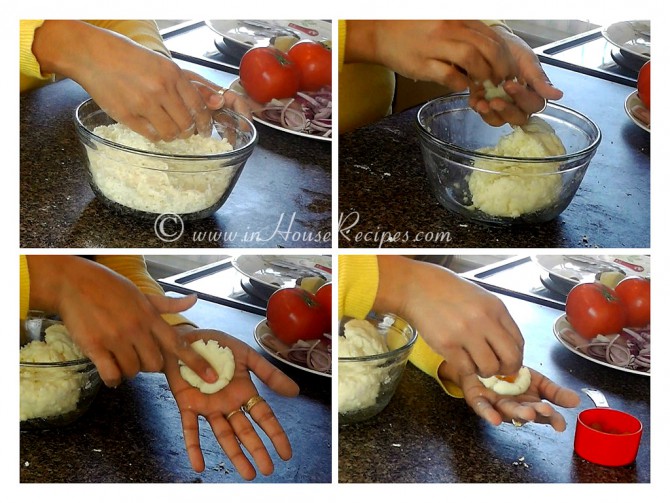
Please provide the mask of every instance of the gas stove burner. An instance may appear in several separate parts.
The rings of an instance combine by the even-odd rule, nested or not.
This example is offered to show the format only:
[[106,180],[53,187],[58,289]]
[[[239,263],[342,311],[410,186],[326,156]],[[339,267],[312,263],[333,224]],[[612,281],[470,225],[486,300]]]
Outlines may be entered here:
[[264,302],[268,302],[269,298],[276,290],[266,285],[260,283],[251,278],[247,277],[243,277],[241,280],[241,286],[245,293]]
[[614,48],[611,52],[612,60],[620,66],[636,73],[636,75],[647,60],[644,59],[629,51],[624,50],[619,48]]
[[566,280],[555,275],[549,273],[545,271],[541,273],[540,278],[543,285],[548,289],[553,292],[566,297],[574,284]]
[[235,60],[239,64],[242,57],[248,50],[248,48],[244,48],[237,44],[227,44],[223,37],[219,37],[214,40],[215,47],[221,52],[221,54],[230,60]]

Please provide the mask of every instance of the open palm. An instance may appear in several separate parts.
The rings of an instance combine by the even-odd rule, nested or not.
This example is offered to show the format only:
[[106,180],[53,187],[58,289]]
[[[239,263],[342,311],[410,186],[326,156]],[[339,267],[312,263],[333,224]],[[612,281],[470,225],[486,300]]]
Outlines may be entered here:
[[296,383],[242,341],[220,331],[201,329],[194,329],[184,334],[189,342],[199,339],[207,340],[214,339],[223,347],[228,346],[235,356],[235,373],[229,384],[221,390],[212,394],[206,394],[188,384],[181,376],[177,358],[165,355],[165,374],[180,411],[186,449],[193,469],[199,472],[204,470],[205,466],[199,439],[198,415],[206,418],[221,447],[243,478],[250,480],[256,476],[256,470],[241,448],[245,447],[263,476],[273,473],[274,466],[266,447],[254,428],[251,419],[261,427],[271,441],[278,455],[285,461],[292,457],[291,445],[285,432],[268,403],[263,401],[254,406],[248,413],[236,413],[226,419],[227,415],[238,409],[252,397],[258,394],[250,376],[251,371],[271,389],[281,395],[290,397],[298,395],[299,389]]
[[469,406],[481,417],[494,425],[499,425],[504,421],[519,424],[530,422],[549,424],[557,431],[564,431],[566,427],[565,419],[552,405],[569,408],[576,407],[579,403],[579,397],[574,391],[560,386],[539,372],[529,368],[531,375],[531,383],[529,388],[525,393],[516,396],[500,395],[485,387],[474,373],[460,377],[458,383]]

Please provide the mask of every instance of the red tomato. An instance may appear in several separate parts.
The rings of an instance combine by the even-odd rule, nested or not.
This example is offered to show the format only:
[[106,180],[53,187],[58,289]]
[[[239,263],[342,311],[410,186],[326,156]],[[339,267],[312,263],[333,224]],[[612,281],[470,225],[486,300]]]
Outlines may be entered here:
[[323,44],[312,40],[302,40],[291,47],[287,54],[288,58],[297,66],[300,76],[300,80],[299,89],[305,91],[315,91],[332,84],[332,53],[330,49]]
[[286,54],[274,47],[255,47],[246,52],[240,61],[240,83],[248,95],[254,100],[260,103],[266,103],[274,99],[282,99],[294,96],[298,90],[299,76],[297,67],[288,59]]
[[327,325],[324,330],[328,333],[331,333],[332,307],[332,283],[327,282],[318,289],[315,295],[317,302],[322,305],[323,308],[327,314]]
[[647,61],[642,67],[638,75],[637,83],[638,95],[640,99],[645,105],[650,110],[650,61]]
[[619,333],[626,323],[626,316],[624,305],[612,289],[600,283],[581,283],[571,289],[566,299],[566,316],[568,321],[579,334],[586,338],[592,338],[599,334],[605,335]]
[[314,340],[322,337],[325,327],[328,322],[328,314],[322,305],[317,302],[315,295],[299,287],[289,287],[277,290],[270,296],[267,307],[267,324],[277,338],[283,342],[290,345],[300,340]]
[[651,303],[650,294],[650,281],[643,278],[635,277],[627,277],[617,284],[615,288],[615,293],[622,300],[626,314],[626,325],[632,327],[646,327],[650,322],[650,307]]

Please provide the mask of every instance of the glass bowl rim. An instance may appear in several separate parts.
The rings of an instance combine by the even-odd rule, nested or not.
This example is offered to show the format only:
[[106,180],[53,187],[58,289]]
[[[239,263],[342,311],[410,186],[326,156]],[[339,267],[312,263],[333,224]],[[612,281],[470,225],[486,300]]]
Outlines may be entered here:
[[[392,313],[382,312],[384,313],[373,313],[378,317],[382,318],[386,316],[390,316],[405,323],[412,330],[412,335],[408,341],[398,348],[387,352],[373,355],[349,357],[338,357],[338,363],[346,363],[367,362],[386,359],[397,356],[411,348],[416,342],[418,338],[418,332],[414,327],[414,326],[401,317]],[[369,313],[364,319],[369,321]],[[390,325],[389,329],[393,329],[394,327]]]
[[[415,124],[420,136],[435,143],[440,147],[450,149],[469,156],[492,161],[513,162],[520,162],[530,164],[542,164],[568,161],[593,154],[602,140],[602,132],[598,125],[585,115],[569,107],[548,101],[545,110],[536,114],[540,116],[549,109],[555,109],[576,117],[590,125],[596,131],[596,136],[589,145],[573,153],[547,157],[525,157],[501,156],[474,151],[440,139],[427,130],[421,116],[425,109],[434,104],[440,102],[463,100],[468,97],[469,93],[457,93],[433,99],[423,104],[416,113]],[[516,174],[520,176],[536,176],[539,174]],[[467,109],[472,110],[468,105],[457,110]],[[464,166],[470,169],[477,169],[472,166]],[[492,171],[502,175],[506,174]]]
[[[137,148],[126,146],[104,138],[96,134],[82,123],[79,115],[81,109],[91,103],[95,104],[100,112],[106,113],[91,97],[77,106],[74,112],[74,119],[77,130],[88,136],[93,137],[98,142],[116,150],[123,151],[133,154],[162,159],[175,160],[211,161],[213,160],[231,158],[244,155],[253,149],[258,141],[258,132],[253,122],[243,115],[231,109],[225,108],[216,111],[215,113],[221,113],[228,114],[242,120],[250,129],[252,136],[249,142],[245,145],[239,148],[228,151],[216,153],[200,155],[190,154],[171,154],[147,151]],[[141,166],[145,169],[153,169],[151,168]]]
[[91,360],[86,357],[75,360],[71,360],[56,362],[34,362],[20,361],[20,368],[66,368],[87,365],[85,366],[92,365],[97,371],[97,369]]

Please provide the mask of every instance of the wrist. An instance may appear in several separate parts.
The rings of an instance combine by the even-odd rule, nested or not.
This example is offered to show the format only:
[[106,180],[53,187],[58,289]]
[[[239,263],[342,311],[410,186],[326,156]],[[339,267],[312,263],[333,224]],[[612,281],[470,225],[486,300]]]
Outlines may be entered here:
[[379,282],[378,289],[373,308],[376,311],[393,313],[405,318],[410,297],[406,293],[413,288],[414,278],[412,272],[415,261],[406,257],[396,256],[378,255]]
[[52,313],[58,312],[59,300],[65,278],[64,271],[72,266],[69,261],[74,257],[62,256],[36,255],[30,255],[26,257],[30,283],[30,308]]
[[35,32],[32,50],[40,66],[42,73],[61,74],[70,78],[82,59],[86,57],[86,53],[93,44],[91,41],[87,40],[87,32],[94,28],[86,23],[75,20],[57,20],[55,21],[45,21]]
[[375,30],[376,22],[368,20],[348,20],[346,26],[346,44],[344,54],[344,63],[374,63],[376,50]]

